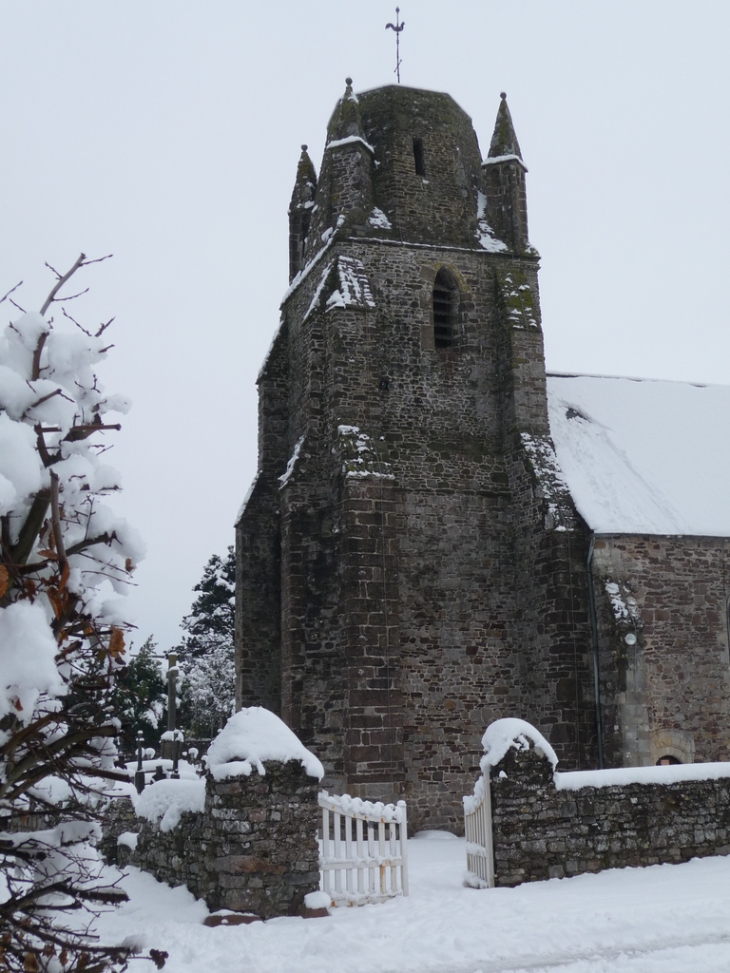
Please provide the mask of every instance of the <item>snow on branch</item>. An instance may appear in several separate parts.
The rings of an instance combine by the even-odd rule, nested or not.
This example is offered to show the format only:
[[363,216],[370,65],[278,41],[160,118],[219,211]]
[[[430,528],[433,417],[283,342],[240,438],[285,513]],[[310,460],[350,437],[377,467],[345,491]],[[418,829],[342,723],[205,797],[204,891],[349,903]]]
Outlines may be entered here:
[[[93,334],[66,315],[76,327],[71,331],[59,330],[45,316],[54,303],[80,297],[87,289],[65,296],[62,289],[81,268],[108,258],[90,260],[83,253],[65,274],[50,268],[57,278],[39,312],[24,313],[0,332],[0,722],[0,968],[11,971],[123,970],[131,950],[99,945],[87,931],[98,904],[123,900],[122,891],[104,886],[95,842],[100,832],[91,810],[99,797],[99,779],[116,779],[114,738],[120,730],[110,702],[116,674],[123,662],[125,625],[110,594],[125,592],[145,548],[134,530],[104,503],[105,495],[118,488],[118,474],[100,460],[108,445],[105,434],[121,426],[104,421],[107,413],[128,411],[125,397],[106,394],[95,371],[111,347],[101,339],[106,324]],[[49,828],[28,831],[28,814],[41,813]],[[65,922],[64,912],[88,912],[86,921]]]

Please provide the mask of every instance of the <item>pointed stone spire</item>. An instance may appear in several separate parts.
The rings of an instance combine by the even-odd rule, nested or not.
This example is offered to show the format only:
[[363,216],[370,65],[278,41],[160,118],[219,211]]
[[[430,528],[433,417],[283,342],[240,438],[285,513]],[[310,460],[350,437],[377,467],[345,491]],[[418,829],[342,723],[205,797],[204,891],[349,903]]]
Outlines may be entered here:
[[372,209],[372,173],[374,148],[365,140],[357,95],[353,92],[352,79],[348,77],[344,94],[337,103],[329,123],[317,197],[316,225],[312,230],[312,241],[322,238],[322,234],[331,231],[352,232],[354,227],[363,227]]
[[352,83],[352,78],[348,77],[346,81],[346,89],[344,94],[338,102],[328,125],[327,142],[337,141],[354,136],[364,138],[360,115],[359,105],[357,97],[353,92]]
[[521,150],[515,132],[507,101],[506,92],[501,92],[501,100],[489,151],[488,158],[498,158],[508,156],[515,156],[522,162]]
[[483,163],[487,223],[496,235],[516,254],[529,248],[525,178],[526,169],[507,104],[506,95],[503,91],[487,159]]
[[297,168],[295,183],[290,204],[290,213],[295,207],[300,208],[313,203],[317,182],[316,170],[308,154],[308,146],[304,143],[301,147],[301,153]]
[[307,151],[307,145],[302,145],[301,155],[298,163],[296,178],[289,209],[290,281],[302,267],[314,202],[317,183],[316,171]]

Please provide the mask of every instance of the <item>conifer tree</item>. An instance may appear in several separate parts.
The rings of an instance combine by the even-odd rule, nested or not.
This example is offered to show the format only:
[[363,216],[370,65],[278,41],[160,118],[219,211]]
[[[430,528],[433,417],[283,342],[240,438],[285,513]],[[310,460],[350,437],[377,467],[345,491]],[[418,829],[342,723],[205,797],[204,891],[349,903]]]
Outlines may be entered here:
[[150,635],[136,655],[131,656],[127,665],[116,678],[111,697],[115,712],[121,723],[119,739],[121,749],[127,753],[134,751],[137,741],[137,735],[141,730],[145,745],[157,746],[159,740],[167,698],[167,689],[155,653],[157,644]]
[[235,554],[233,547],[229,546],[226,557],[212,556],[205,567],[202,580],[192,589],[199,594],[181,625],[185,633],[178,650],[184,673],[180,706],[183,720],[194,735],[213,736],[225,723],[232,711],[235,693],[234,638]]

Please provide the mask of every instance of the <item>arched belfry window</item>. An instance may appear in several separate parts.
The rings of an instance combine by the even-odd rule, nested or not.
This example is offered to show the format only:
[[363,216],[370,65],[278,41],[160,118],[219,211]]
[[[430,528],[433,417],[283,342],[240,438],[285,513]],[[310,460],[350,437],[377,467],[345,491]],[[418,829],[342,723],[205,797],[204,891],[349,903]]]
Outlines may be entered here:
[[452,348],[455,344],[457,335],[459,292],[454,276],[445,268],[441,268],[436,277],[433,289],[433,311],[434,347],[438,349]]

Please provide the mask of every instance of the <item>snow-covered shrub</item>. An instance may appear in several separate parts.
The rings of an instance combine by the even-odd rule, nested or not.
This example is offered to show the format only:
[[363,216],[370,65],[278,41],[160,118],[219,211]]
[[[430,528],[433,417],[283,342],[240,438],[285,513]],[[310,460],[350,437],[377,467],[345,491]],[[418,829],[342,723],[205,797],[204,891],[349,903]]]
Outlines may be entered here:
[[[63,973],[125,967],[128,949],[101,947],[88,933],[88,913],[96,903],[118,901],[124,894],[100,884],[100,863],[93,844],[99,830],[92,813],[105,779],[117,777],[113,766],[118,725],[109,702],[114,674],[124,654],[124,618],[117,595],[124,594],[143,548],[134,530],[108,507],[105,498],[119,488],[118,474],[104,462],[109,432],[120,427],[107,421],[108,413],[127,412],[128,400],[105,392],[94,371],[110,349],[103,324],[92,334],[65,313],[60,323],[47,313],[61,304],[60,291],[73,274],[90,262],[82,254],[68,273],[60,275],[39,313],[23,313],[0,333],[0,930],[0,970]],[[29,811],[43,827],[28,830]]]

